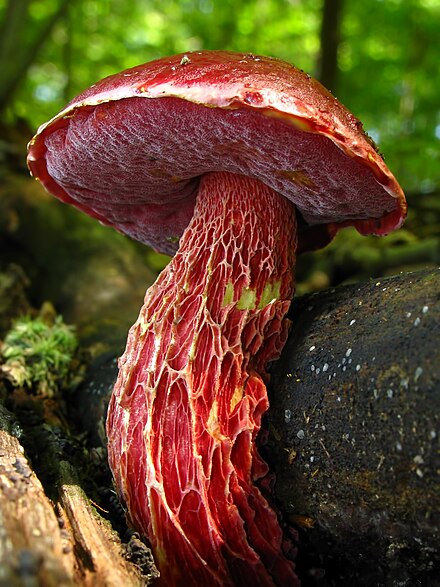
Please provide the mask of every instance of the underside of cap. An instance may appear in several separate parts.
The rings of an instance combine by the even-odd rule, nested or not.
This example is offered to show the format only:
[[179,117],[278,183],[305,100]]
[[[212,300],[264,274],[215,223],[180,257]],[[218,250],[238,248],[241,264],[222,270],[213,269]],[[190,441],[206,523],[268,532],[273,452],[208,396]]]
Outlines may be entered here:
[[[385,234],[403,224],[407,206],[401,189],[353,117],[337,102],[334,123],[330,126],[328,112],[320,118],[317,107],[323,100],[328,106],[329,94],[323,89],[318,101],[314,96],[321,86],[314,81],[309,102],[304,102],[304,115],[301,119],[297,105],[294,113],[273,106],[276,101],[283,105],[282,92],[278,87],[275,96],[263,90],[265,70],[252,81],[243,81],[247,91],[239,93],[237,72],[228,100],[225,80],[218,82],[222,92],[214,100],[212,76],[207,83],[206,63],[200,80],[185,81],[188,87],[186,96],[181,79],[163,93],[156,89],[163,86],[163,71],[158,83],[157,72],[143,83],[122,91],[120,73],[112,97],[108,79],[100,83],[94,93],[90,90],[40,130],[30,145],[28,163],[32,172],[54,195],[130,236],[166,253],[174,254],[179,239],[192,216],[200,177],[206,172],[223,171],[246,175],[260,180],[292,201],[303,218],[299,249],[307,250],[325,245],[342,226],[354,225],[362,234]],[[304,84],[310,84],[308,77],[295,69],[295,75],[305,76]],[[222,53],[222,70],[229,54]],[[201,103],[204,87],[207,99]],[[291,89],[285,93],[292,102]],[[301,87],[301,100],[307,100]],[[340,134],[345,124],[346,134]],[[282,64],[283,76],[286,64]]]

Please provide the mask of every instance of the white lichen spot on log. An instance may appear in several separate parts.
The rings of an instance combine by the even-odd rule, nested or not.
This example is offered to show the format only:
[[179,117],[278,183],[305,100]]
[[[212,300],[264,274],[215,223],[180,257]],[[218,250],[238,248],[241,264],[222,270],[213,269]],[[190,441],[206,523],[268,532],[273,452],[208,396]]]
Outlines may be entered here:
[[423,372],[423,368],[419,367],[417,367],[414,374],[414,382],[416,383],[422,374]]

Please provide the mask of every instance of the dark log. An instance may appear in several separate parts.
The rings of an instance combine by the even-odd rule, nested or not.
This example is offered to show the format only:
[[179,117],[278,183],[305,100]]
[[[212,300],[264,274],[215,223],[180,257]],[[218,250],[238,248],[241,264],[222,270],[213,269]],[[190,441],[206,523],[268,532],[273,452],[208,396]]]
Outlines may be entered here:
[[276,495],[283,511],[302,528],[298,562],[305,583],[320,567],[326,574],[325,585],[438,585],[440,564],[440,461],[438,447],[440,392],[440,271],[429,270],[335,289],[303,297],[295,301],[291,311],[292,331],[282,356],[273,371],[270,395],[271,408],[267,419],[269,438],[265,453],[276,473]]

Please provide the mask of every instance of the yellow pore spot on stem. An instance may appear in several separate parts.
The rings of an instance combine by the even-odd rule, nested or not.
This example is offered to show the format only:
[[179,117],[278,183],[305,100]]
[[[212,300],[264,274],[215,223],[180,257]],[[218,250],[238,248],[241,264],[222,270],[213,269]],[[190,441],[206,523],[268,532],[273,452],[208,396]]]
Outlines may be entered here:
[[218,416],[218,403],[215,399],[212,404],[206,425],[207,430],[212,437],[217,440],[220,441],[225,439],[225,436],[221,433],[219,421]]
[[[219,421],[218,408],[218,402],[215,400],[212,405],[209,414],[206,424],[206,429],[209,433],[215,440],[220,441],[224,440],[226,437],[222,434]],[[237,387],[231,397],[230,401],[229,410],[229,414],[231,414],[237,405],[243,398],[244,393],[242,387]]]
[[238,300],[234,300],[234,286],[232,282],[228,282],[225,289],[224,297],[222,303],[223,307],[235,302],[238,310],[250,310],[261,309],[280,298],[280,280],[273,283],[268,282],[264,287],[260,300],[257,305],[257,293],[255,289],[246,287],[242,289]]
[[229,413],[231,414],[235,408],[238,403],[242,400],[243,396],[243,388],[241,387],[237,387],[234,392],[231,398],[230,403],[230,408]]

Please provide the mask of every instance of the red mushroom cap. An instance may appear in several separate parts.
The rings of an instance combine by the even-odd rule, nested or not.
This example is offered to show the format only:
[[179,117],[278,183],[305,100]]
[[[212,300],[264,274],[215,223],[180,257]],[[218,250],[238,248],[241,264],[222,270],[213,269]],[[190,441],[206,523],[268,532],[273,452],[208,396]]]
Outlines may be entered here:
[[400,226],[406,211],[404,195],[358,121],[315,80],[288,64],[269,58],[222,52],[199,52],[159,60],[105,79],[78,97],[41,129],[30,143],[28,161],[31,171],[54,195],[112,226],[164,252],[173,253],[183,233],[178,252],[146,294],[144,305],[129,335],[108,413],[109,463],[132,522],[151,541],[164,585],[294,585],[298,583],[276,513],[261,490],[268,469],[258,452],[256,439],[268,401],[265,385],[268,363],[278,358],[287,336],[289,323],[285,317],[294,291],[293,267],[297,248],[297,211],[301,214],[300,247],[313,249],[329,241],[340,227],[353,224],[361,233],[384,234]]
[[163,252],[175,253],[178,240],[192,217],[200,176],[209,171],[227,171],[257,178],[291,200],[301,215],[299,240],[301,251],[326,245],[341,227],[352,225],[362,234],[386,234],[402,225],[406,214],[406,204],[403,192],[357,119],[318,82],[294,66],[272,58],[219,51],[200,51],[157,60],[106,78],[81,94],[53,119],[41,127],[29,146],[28,164],[32,174],[40,180],[49,192],[107,224]]

